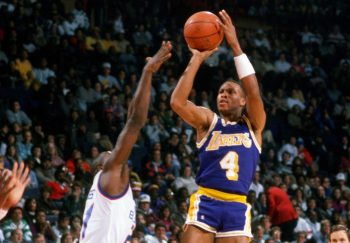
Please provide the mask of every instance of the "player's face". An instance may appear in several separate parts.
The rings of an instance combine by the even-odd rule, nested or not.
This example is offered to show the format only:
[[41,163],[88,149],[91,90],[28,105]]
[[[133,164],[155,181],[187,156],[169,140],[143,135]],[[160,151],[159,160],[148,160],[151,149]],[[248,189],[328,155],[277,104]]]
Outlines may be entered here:
[[218,110],[221,112],[228,112],[236,108],[244,107],[245,103],[245,97],[242,89],[240,85],[231,81],[227,81],[220,87],[219,92],[217,98],[217,102]]
[[348,243],[349,241],[348,237],[345,231],[344,230],[340,230],[340,231],[333,232],[330,237],[329,243]]

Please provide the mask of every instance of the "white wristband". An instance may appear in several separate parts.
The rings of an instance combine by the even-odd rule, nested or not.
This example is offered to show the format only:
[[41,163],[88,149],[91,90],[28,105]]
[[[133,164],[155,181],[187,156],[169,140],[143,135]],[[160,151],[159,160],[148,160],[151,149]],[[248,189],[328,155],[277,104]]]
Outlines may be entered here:
[[246,54],[241,54],[241,55],[234,57],[234,61],[238,76],[238,78],[241,80],[243,78],[252,74],[255,74],[255,71],[253,67]]
[[0,220],[5,217],[8,211],[9,210],[5,210],[0,208]]

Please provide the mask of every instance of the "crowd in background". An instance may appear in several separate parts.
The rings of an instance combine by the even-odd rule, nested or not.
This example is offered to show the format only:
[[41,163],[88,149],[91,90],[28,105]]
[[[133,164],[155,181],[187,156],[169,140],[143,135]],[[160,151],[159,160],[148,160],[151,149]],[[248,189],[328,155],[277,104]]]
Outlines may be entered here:
[[[256,71],[267,113],[267,123],[263,135],[263,148],[258,168],[248,198],[252,206],[252,226],[255,242],[280,242],[281,232],[278,227],[272,227],[268,214],[265,179],[273,177],[277,185],[287,192],[299,216],[295,233],[297,242],[326,242],[331,224],[350,225],[350,34],[345,22],[350,5],[347,1],[326,1],[322,0],[298,1],[261,0],[241,1],[129,1],[122,3],[118,1],[0,0],[0,168],[11,168],[15,161],[25,163],[30,169],[31,182],[20,204],[11,210],[0,226],[0,242],[68,242],[77,241],[82,223],[82,215],[86,197],[94,175],[94,160],[102,151],[111,150],[126,120],[127,108],[135,90],[146,57],[151,56],[163,40],[171,40],[173,44],[173,56],[153,79],[151,104],[149,118],[128,161],[131,171],[131,184],[137,206],[137,225],[134,231],[134,242],[178,242],[186,217],[189,195],[198,189],[194,179],[198,166],[195,132],[174,113],[169,106],[169,97],[191,55],[182,36],[182,28],[188,16],[199,10],[209,10],[215,13],[225,8],[236,22],[242,48],[248,55]],[[215,109],[216,90],[225,79],[236,78],[232,54],[224,42],[201,68],[190,97],[194,103]],[[168,240],[157,241],[160,237]]]

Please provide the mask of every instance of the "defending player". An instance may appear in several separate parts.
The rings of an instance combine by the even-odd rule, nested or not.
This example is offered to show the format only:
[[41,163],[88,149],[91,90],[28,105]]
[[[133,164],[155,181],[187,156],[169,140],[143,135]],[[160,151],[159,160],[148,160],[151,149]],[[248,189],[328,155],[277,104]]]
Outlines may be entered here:
[[[199,151],[200,168],[196,177],[196,181],[199,186],[198,191],[191,196],[189,209],[182,241],[186,243],[195,242],[248,242],[252,236],[250,225],[250,205],[245,201],[254,174],[261,149],[262,137],[262,131],[265,125],[266,117],[254,69],[247,57],[242,51],[237,38],[236,32],[230,17],[223,9],[219,14],[222,22],[220,24],[224,31],[226,40],[233,52],[236,69],[242,85],[231,80],[224,82],[220,88],[217,98],[217,104],[220,116],[208,109],[197,106],[188,100],[189,95],[192,88],[195,76],[200,66],[215,50],[200,52],[196,50],[190,49],[193,55],[189,63],[171,97],[171,106],[175,112],[196,129],[197,137],[197,147]],[[246,108],[246,116],[242,113]]]
[[171,51],[172,47],[170,42],[163,42],[160,49],[152,58],[148,58],[146,64],[143,69],[142,75],[133,99],[130,104],[128,110],[128,118],[125,126],[119,136],[114,149],[110,152],[103,152],[98,159],[98,163],[102,166],[102,170],[96,174],[86,202],[84,214],[83,225],[80,236],[80,242],[102,243],[119,242],[130,242],[132,232],[135,225],[135,205],[129,183],[129,172],[127,162],[129,155],[141,129],[146,121],[150,100],[151,84],[152,76],[160,67],[165,61],[171,57]]

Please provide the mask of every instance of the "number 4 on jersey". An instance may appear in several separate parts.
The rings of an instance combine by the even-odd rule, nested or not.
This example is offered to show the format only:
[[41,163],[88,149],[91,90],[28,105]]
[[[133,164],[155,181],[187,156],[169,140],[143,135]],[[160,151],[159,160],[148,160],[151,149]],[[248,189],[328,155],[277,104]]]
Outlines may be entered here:
[[239,166],[238,163],[238,155],[236,152],[232,151],[229,151],[220,162],[220,165],[222,169],[226,170],[226,176],[228,180],[230,180],[237,181],[238,179]]

